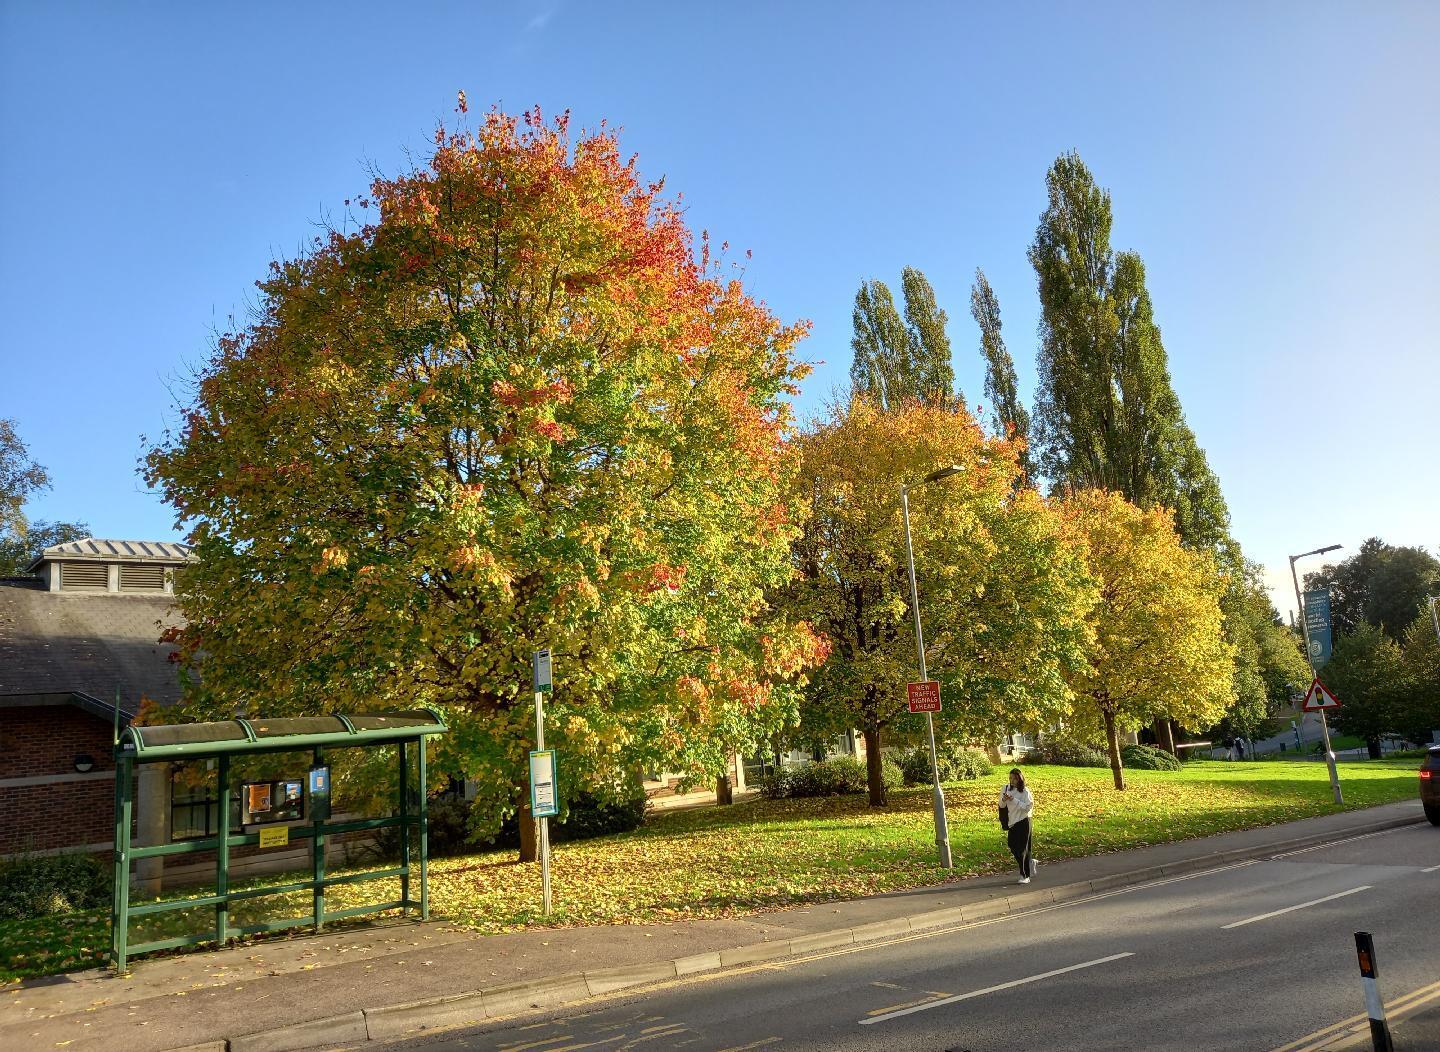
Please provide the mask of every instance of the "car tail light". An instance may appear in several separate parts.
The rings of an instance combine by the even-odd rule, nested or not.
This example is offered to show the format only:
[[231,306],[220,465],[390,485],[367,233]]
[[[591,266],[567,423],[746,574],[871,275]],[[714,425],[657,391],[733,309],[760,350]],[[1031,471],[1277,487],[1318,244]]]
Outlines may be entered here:
[[1432,771],[1426,769],[1419,771],[1419,775],[1422,780],[1430,780],[1432,777]]

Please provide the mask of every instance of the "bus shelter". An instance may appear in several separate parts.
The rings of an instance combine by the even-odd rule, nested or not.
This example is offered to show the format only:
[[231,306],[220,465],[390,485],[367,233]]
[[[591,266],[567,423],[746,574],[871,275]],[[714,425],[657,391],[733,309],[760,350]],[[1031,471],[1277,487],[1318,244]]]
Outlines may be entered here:
[[[256,933],[310,925],[319,931],[326,921],[395,909],[428,919],[426,739],[447,729],[438,711],[427,709],[357,715],[228,720],[222,722],[126,727],[116,744],[114,875],[111,958],[117,974],[126,972],[128,956]],[[131,845],[136,765],[214,760],[218,782],[218,832],[214,836],[146,846]],[[326,750],[391,746],[398,752],[398,795],[395,815],[330,822],[330,779]],[[129,868],[138,859],[206,852],[217,854],[214,894],[130,904]],[[268,846],[309,839],[311,864],[308,880],[230,891],[231,849],[246,845]],[[352,831],[398,827],[402,847],[398,867],[330,877],[325,876],[325,838]],[[242,785],[240,831],[232,829],[231,761],[239,756],[310,751],[312,763],[304,779]],[[128,939],[131,918],[199,907],[214,907],[214,925],[205,931],[130,945]],[[312,905],[308,915],[237,925],[231,923],[230,904],[234,901],[309,890]],[[339,910],[326,910],[325,890],[336,885],[399,877],[399,900]],[[412,808],[409,791],[412,757],[419,792]],[[418,833],[418,871],[412,872],[412,833]],[[418,878],[418,897],[412,894],[412,875]]]

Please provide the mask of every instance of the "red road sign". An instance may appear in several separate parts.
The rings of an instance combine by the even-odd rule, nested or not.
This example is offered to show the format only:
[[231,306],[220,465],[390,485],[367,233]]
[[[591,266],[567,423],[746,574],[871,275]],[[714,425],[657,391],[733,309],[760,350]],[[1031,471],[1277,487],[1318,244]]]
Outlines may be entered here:
[[1321,683],[1317,677],[1313,681],[1305,697],[1302,707],[1304,711],[1314,711],[1335,709],[1341,707],[1341,702],[1330,690]]
[[941,712],[940,684],[936,681],[922,681],[907,684],[908,705],[910,713],[931,712]]

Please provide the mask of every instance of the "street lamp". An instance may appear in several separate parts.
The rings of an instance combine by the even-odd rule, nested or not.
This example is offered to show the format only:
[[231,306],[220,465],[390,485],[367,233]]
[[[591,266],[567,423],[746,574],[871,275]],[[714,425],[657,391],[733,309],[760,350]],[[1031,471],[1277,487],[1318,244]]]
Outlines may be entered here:
[[[941,868],[953,868],[944,795],[940,783],[932,713],[925,712],[933,782],[933,806],[936,841]],[[902,509],[906,538],[908,571],[916,636],[917,656],[921,683],[928,679],[926,665],[921,618],[919,609],[913,546],[911,534],[908,497],[909,485],[901,484]],[[931,472],[923,478],[921,484],[932,483],[965,471],[963,466],[948,466]]]
[[1437,638],[1437,642],[1440,642],[1440,614],[1437,614],[1437,604],[1440,604],[1440,596],[1427,596],[1426,601],[1430,611]]
[[[1297,618],[1301,623],[1307,661],[1312,669],[1312,679],[1317,675],[1308,632],[1308,622],[1306,618],[1295,565],[1298,560],[1313,555],[1320,555],[1340,549],[1342,545],[1335,544],[1297,555],[1289,555],[1289,559],[1297,606]],[[1332,749],[1328,729],[1328,722],[1325,710],[1320,710],[1322,734],[1330,780],[1335,804],[1343,803],[1343,795],[1339,781],[1335,755]]]

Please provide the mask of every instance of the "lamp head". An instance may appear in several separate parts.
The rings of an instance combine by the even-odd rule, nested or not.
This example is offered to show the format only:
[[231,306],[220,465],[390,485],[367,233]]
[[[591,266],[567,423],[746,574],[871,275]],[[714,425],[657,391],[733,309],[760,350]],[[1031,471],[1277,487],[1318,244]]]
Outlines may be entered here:
[[940,480],[966,471],[965,467],[956,465],[952,465],[937,469],[924,477],[922,481],[928,483]]

